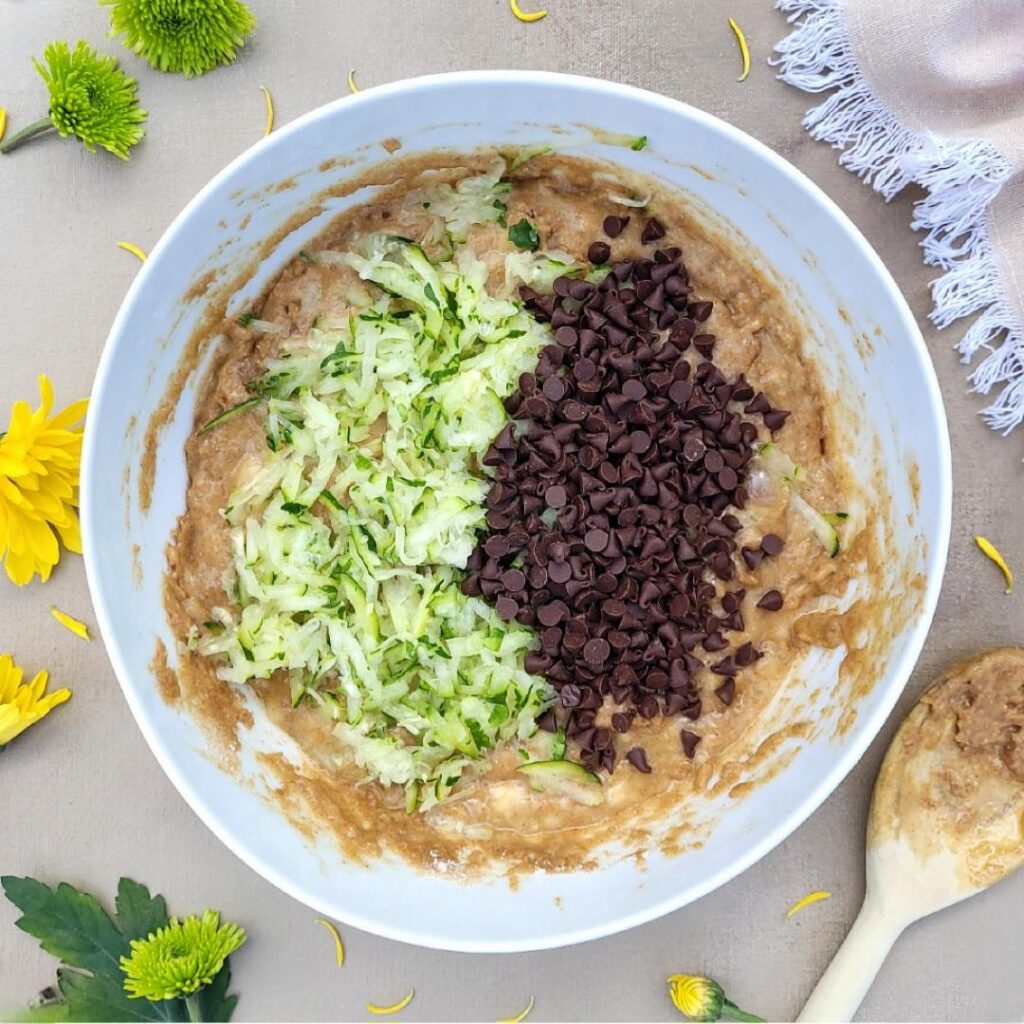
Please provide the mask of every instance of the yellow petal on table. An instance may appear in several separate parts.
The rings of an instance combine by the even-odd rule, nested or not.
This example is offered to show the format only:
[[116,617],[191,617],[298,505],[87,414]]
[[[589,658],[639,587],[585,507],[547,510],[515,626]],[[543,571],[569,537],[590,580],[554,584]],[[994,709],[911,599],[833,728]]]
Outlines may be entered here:
[[498,1024],[521,1024],[533,1010],[535,1003],[534,997],[531,995],[525,1008],[517,1014],[511,1017],[499,1019]]
[[831,898],[832,893],[825,891],[815,891],[805,896],[792,905],[787,911],[785,916],[787,920],[790,919],[805,908],[814,904]]
[[339,932],[336,926],[330,921],[326,919],[321,918],[316,920],[320,924],[330,933],[335,943],[336,963],[339,968],[344,964],[345,956],[345,949]]
[[1005,593],[1010,594],[1013,589],[1014,581],[1012,572],[999,550],[983,536],[977,535],[973,538],[977,545],[984,554],[999,567],[1003,574],[1007,585]]
[[7,121],[7,112],[5,108],[0,107],[0,141],[2,141],[5,134]]
[[736,37],[740,51],[742,63],[742,71],[737,81],[742,82],[748,77],[751,65],[749,49],[746,38],[742,30],[734,19],[730,16],[728,23]]
[[380,1006],[369,1003],[366,1004],[366,1008],[369,1013],[377,1015],[388,1015],[396,1013],[400,1011],[409,1005],[413,999],[416,990],[411,989],[403,998],[396,1003],[388,1006]]
[[355,79],[355,69],[350,69],[347,78],[348,86],[350,93],[355,94],[361,91],[357,85]]
[[145,262],[148,257],[147,253],[135,244],[125,241],[117,241],[117,246],[127,252],[137,257],[141,262]]
[[53,617],[57,622],[82,639],[88,641],[92,641],[86,624],[62,611],[54,606],[51,606],[50,610]]
[[275,113],[272,97],[267,87],[263,85],[259,85],[264,94],[266,110],[266,120],[264,134],[264,139],[272,133],[274,127]]
[[547,10],[541,10],[530,12],[524,12],[519,6],[517,0],[510,0],[510,7],[512,12],[517,19],[526,23],[530,23],[538,21],[547,16]]

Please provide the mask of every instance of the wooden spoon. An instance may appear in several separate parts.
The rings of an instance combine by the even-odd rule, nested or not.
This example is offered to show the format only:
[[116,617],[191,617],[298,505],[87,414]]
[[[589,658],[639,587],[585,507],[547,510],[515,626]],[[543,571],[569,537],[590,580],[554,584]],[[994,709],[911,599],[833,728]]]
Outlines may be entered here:
[[1024,863],[1024,649],[1004,648],[987,652],[954,666],[923,694],[898,731],[886,755],[875,786],[867,833],[865,901],[854,925],[799,1016],[798,1021],[850,1021],[897,938],[909,924],[967,898],[996,883]]

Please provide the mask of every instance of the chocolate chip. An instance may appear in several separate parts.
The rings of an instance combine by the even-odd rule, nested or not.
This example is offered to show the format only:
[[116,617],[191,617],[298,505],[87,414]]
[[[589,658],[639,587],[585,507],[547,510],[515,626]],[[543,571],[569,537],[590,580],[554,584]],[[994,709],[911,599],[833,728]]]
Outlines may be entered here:
[[773,533],[768,533],[762,538],[760,547],[763,553],[771,557],[777,556],[782,550],[784,546],[784,542],[781,537]]
[[553,708],[550,708],[540,716],[537,720],[538,727],[544,731],[550,733],[555,733],[558,729],[558,722],[557,717]]
[[694,320],[698,322],[704,322],[709,318],[713,309],[713,303],[706,300],[691,302],[688,307],[689,316]]
[[765,592],[757,603],[757,607],[772,612],[780,610],[783,606],[783,597],[779,590],[773,589]]
[[609,656],[611,651],[610,646],[607,641],[601,638],[597,638],[587,642],[583,649],[583,655],[588,664],[598,666],[603,665]]
[[568,609],[566,605],[561,601],[554,601],[543,605],[537,610],[537,618],[545,626],[555,626],[564,618]]
[[565,396],[566,390],[566,385],[563,379],[557,376],[550,376],[544,382],[542,389],[545,396],[554,402],[558,402]]
[[559,509],[565,506],[567,499],[567,494],[565,488],[560,485],[552,485],[545,490],[544,499],[549,508]]
[[496,535],[488,538],[484,544],[484,550],[490,558],[500,558],[507,554],[509,549],[509,545],[508,538],[502,535]]
[[735,696],[736,684],[734,678],[728,678],[723,684],[716,688],[714,692],[721,702],[727,706],[731,705]]
[[647,396],[647,390],[641,381],[634,378],[626,381],[622,387],[621,392],[624,397],[632,401],[639,401]]
[[568,563],[561,561],[548,562],[547,569],[547,573],[551,581],[558,584],[564,584],[572,577],[572,569]]
[[685,754],[690,760],[694,758],[696,748],[701,740],[700,736],[688,730],[684,729],[680,733],[681,743]]
[[[607,243],[600,241],[594,241],[589,247],[587,253],[587,258],[591,264],[604,264],[608,262],[611,254],[611,250]],[[606,231],[613,238],[618,232],[613,233]]]
[[609,540],[609,536],[608,532],[602,529],[597,528],[588,530],[584,538],[584,544],[591,552],[601,552],[607,548]]
[[526,585],[527,580],[525,575],[520,569],[511,569],[502,574],[501,579],[502,585],[509,591],[514,593],[523,590]]
[[789,411],[775,410],[764,413],[763,420],[766,427],[773,432],[782,428],[790,414]]
[[579,340],[579,334],[576,328],[567,324],[559,327],[554,333],[555,340],[560,345],[566,348],[571,348],[575,347]]
[[603,225],[603,230],[606,236],[613,238],[617,238],[628,224],[630,219],[629,217],[620,217],[612,215],[605,218]]
[[613,729],[617,732],[621,734],[628,732],[632,725],[632,718],[631,714],[624,712],[614,712],[611,717],[611,724]]
[[638,705],[638,711],[640,716],[645,719],[652,719],[657,716],[659,707],[657,698],[652,695],[647,695],[641,699]]
[[644,244],[649,244],[662,238],[665,237],[666,231],[663,225],[655,218],[650,218],[645,224],[641,233],[641,242]]
[[741,667],[746,667],[754,663],[758,657],[758,653],[753,647],[752,643],[746,642],[738,648],[735,653],[735,660],[737,665]]
[[648,762],[645,750],[641,747],[633,747],[626,753],[626,758],[635,769],[641,773],[648,774],[652,771]]
[[651,436],[646,430],[637,430],[629,433],[629,441],[631,450],[637,455],[641,455],[645,453],[651,448],[652,440]]
[[741,555],[748,568],[752,571],[758,567],[765,553],[760,549],[745,546],[741,548]]
[[515,600],[503,595],[497,599],[495,606],[496,612],[500,618],[506,621],[512,621],[519,611],[519,605]]

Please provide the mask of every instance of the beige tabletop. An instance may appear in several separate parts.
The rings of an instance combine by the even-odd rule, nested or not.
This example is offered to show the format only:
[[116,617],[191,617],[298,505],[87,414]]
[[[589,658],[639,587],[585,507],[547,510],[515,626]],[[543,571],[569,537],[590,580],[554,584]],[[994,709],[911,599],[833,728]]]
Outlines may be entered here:
[[[513,19],[506,0],[250,0],[261,24],[238,64],[193,81],[157,74],[105,38],[107,13],[91,0],[0,0],[0,100],[16,127],[45,113],[45,92],[29,62],[51,39],[85,40],[123,57],[150,112],[149,136],[128,165],[51,136],[0,160],[0,420],[17,397],[36,399],[36,374],[50,373],[61,403],[88,393],[105,335],[139,264],[114,244],[124,238],[148,249],[194,192],[263,131],[262,82],[272,89],[280,124],[344,93],[350,66],[363,87],[440,70],[507,67],[573,72],[630,83],[688,101],[748,131],[794,162],[847,210],[891,269],[924,328],[946,400],[953,442],[955,493],[950,568],[928,644],[900,706],[901,714],[944,664],[990,645],[1024,642],[1021,593],[1005,597],[996,570],[974,548],[971,536],[983,532],[1024,572],[1024,534],[1021,530],[1023,434],[1003,439],[984,428],[954,351],[955,329],[939,335],[927,322],[929,276],[910,228],[912,194],[887,205],[836,164],[836,153],[806,137],[799,122],[811,99],[775,81],[764,59],[787,25],[766,0],[548,0],[549,17],[531,26]],[[310,911],[256,876],[207,831],[164,776],[129,713],[100,642],[84,645],[49,619],[51,603],[93,622],[81,558],[68,556],[48,584],[18,589],[0,579],[0,650],[74,688],[74,699],[4,753],[0,765],[0,872],[67,881],[109,897],[122,873],[160,890],[180,915],[213,905],[248,928],[250,943],[234,958],[239,1020],[359,1020],[367,1001],[390,1003],[415,986],[416,998],[402,1020],[491,1020],[514,1013],[535,994],[535,1021],[678,1020],[665,994],[664,977],[678,971],[714,974],[736,1002],[774,1019],[792,1019],[856,914],[863,892],[863,836],[870,789],[896,716],[845,783],[792,838],[736,880],[693,905],[627,934],[555,952],[501,956],[456,955],[414,948],[345,929],[348,962],[338,971],[331,942]],[[860,1012],[864,1020],[1020,1020],[1024,1014],[1024,973],[1020,968],[1020,922],[1024,917],[1024,875],[912,929],[899,943]],[[0,899],[0,1010],[19,1005],[54,979],[55,961],[14,928],[15,909]],[[737,85],[738,57],[727,15],[745,27],[755,60],[750,79]],[[811,889],[830,889],[834,897],[785,922],[784,909]]]

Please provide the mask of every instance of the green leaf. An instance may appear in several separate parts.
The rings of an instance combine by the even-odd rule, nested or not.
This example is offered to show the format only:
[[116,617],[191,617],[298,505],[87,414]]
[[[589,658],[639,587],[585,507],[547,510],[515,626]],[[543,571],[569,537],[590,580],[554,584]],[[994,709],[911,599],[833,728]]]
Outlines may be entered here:
[[117,895],[115,899],[117,923],[128,940],[146,937],[167,924],[169,919],[164,898],[160,895],[151,896],[147,887],[128,878],[120,878]]
[[647,136],[640,136],[633,141],[630,147],[633,151],[641,151],[646,147],[648,140]]
[[50,1022],[61,1022],[69,1020],[69,1011],[66,1003],[61,1001],[48,1003],[38,1006],[32,1006],[9,1015],[5,1015],[3,1019],[10,1024],[50,1024]]
[[147,1021],[177,1022],[188,1020],[183,1000],[172,1000],[153,1002],[147,999],[132,999],[124,990],[120,981],[99,975],[87,975],[63,968],[57,971],[59,987],[67,1002],[68,1020],[78,1022],[124,1022]]
[[4,876],[0,881],[9,900],[23,913],[16,923],[17,927],[38,939],[43,949],[70,965],[82,968],[115,980],[119,986],[122,980],[120,957],[130,952],[128,940],[115,927],[95,898],[63,882],[55,890],[33,879]]
[[221,970],[209,985],[199,991],[197,995],[202,1020],[206,1022],[226,1022],[230,1021],[238,1000],[238,995],[226,995],[231,982],[230,960],[228,959]]
[[530,251],[536,251],[540,244],[539,236],[533,224],[524,218],[508,229],[508,238],[518,248]]

